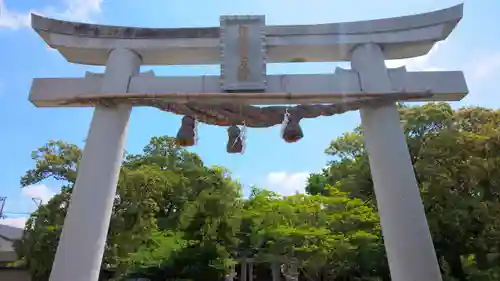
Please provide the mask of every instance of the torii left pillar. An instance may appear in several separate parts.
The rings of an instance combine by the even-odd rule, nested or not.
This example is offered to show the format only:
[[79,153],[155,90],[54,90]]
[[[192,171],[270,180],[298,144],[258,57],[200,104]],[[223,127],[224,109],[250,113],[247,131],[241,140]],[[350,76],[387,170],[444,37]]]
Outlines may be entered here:
[[[78,173],[56,254],[49,281],[97,281],[99,277],[106,239],[109,226],[120,168],[123,158],[127,129],[132,105],[117,105],[113,107],[96,106],[91,123],[82,158],[78,167]],[[123,49],[115,49],[110,52],[105,71],[103,84],[101,90],[108,93],[126,93],[128,90],[130,78],[139,73],[141,62],[140,56],[131,50]]]

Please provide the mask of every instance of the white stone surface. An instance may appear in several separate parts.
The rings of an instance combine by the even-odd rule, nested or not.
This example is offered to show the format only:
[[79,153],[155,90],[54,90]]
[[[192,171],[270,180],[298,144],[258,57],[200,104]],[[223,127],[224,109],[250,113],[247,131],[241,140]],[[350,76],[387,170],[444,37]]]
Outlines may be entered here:
[[[332,74],[304,75],[267,75],[267,93],[278,93],[304,96],[302,100],[294,100],[293,103],[332,103],[369,95],[376,95],[399,94],[404,101],[404,95],[418,94],[426,91],[434,95],[424,98],[411,101],[454,101],[461,100],[468,92],[467,86],[463,73],[459,71],[421,72],[407,72],[402,68],[388,70],[391,81],[391,89],[386,91],[379,91],[368,89],[362,89],[358,75],[354,72],[345,70]],[[123,94],[123,91],[103,92],[101,86],[104,78],[97,74],[87,74],[85,78],[34,78],[29,98],[31,102],[40,107],[75,106],[89,106],[78,102],[67,103],[70,99],[95,97],[105,94]],[[178,94],[174,102],[186,102],[189,94],[210,93],[222,93],[218,76],[188,77],[156,77],[144,74],[132,78],[127,96],[144,97],[154,96],[160,98],[165,95]],[[228,95],[226,102],[231,102],[237,100],[247,103],[258,104],[285,104],[290,102],[287,98],[275,99],[246,99],[244,94],[235,93],[234,95]],[[214,101],[197,96],[196,100],[209,103]],[[225,101],[218,97],[215,102]]]
[[[436,42],[446,39],[449,34],[460,20],[463,13],[463,4],[443,10],[422,14],[393,18],[366,21],[296,26],[266,26],[267,62],[272,63],[293,61],[299,59],[312,62],[331,61],[348,61],[351,49],[360,44],[373,42],[383,46],[385,59],[400,59],[425,55]],[[146,29],[127,27],[114,27],[99,25],[79,24],[79,32],[85,29],[85,34],[76,36],[74,27],[77,23],[59,21],[32,15],[32,26],[49,45],[57,50],[70,62],[92,65],[104,65],[110,50],[117,47],[136,50],[141,56],[145,65],[220,64],[219,37],[209,36],[202,38],[191,38],[180,35],[176,38],[160,38],[153,36],[147,38],[134,36]],[[161,34],[167,29],[147,29],[147,34]],[[200,34],[210,28],[199,28]],[[177,29],[178,33],[186,33],[181,29]]]
[[[78,174],[75,186],[49,280],[54,281],[97,281],[99,275],[113,203],[115,195],[119,172],[122,161],[131,106],[127,105],[121,105],[114,108],[96,107],[91,123],[82,158],[78,170]],[[113,91],[127,92],[130,76],[137,75],[141,64],[140,57],[132,51],[121,49],[111,51],[101,88],[105,92]]]
[[[409,154],[405,136],[401,126],[399,113],[395,104],[391,103],[384,106],[374,107],[366,107],[361,110],[362,127],[369,159],[371,171],[384,239],[392,280],[399,281],[442,281],[434,248]],[[351,64],[352,68],[358,71],[361,79],[362,88],[377,91],[391,90],[391,81],[387,73],[380,47],[374,44],[360,46],[353,51]]]

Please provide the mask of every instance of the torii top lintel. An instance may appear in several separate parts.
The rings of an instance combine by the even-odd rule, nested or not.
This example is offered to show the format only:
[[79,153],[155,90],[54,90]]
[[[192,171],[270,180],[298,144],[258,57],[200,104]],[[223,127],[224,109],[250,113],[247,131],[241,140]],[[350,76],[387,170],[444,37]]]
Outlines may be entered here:
[[[449,8],[428,13],[399,17],[365,21],[309,25],[268,26],[262,25],[261,32],[265,40],[266,63],[305,61],[309,62],[348,61],[351,49],[357,45],[369,42],[377,43],[382,47],[386,59],[400,59],[426,55],[436,42],[446,39],[463,16],[463,3]],[[56,20],[32,14],[32,27],[45,41],[50,46],[56,49],[70,62],[91,65],[105,65],[110,50],[117,47],[132,49],[140,54],[144,65],[178,65],[201,64],[221,64],[223,59],[220,54],[221,42],[224,32],[224,22],[231,21],[232,17],[221,17],[221,27],[191,28],[145,28],[98,25]],[[249,20],[257,18],[263,21],[263,16],[247,16]],[[236,17],[240,20],[245,17]]]

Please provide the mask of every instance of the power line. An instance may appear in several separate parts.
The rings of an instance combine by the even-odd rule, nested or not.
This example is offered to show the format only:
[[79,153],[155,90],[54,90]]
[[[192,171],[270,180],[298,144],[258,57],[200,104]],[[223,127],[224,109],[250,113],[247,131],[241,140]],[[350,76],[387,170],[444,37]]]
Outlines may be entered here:
[[27,212],[3,212],[3,214],[14,215],[30,215],[33,213]]
[[[30,215],[33,213],[31,212],[20,212],[4,211],[5,204],[7,197],[0,197],[0,218],[5,218],[7,214],[8,215]],[[39,198],[31,198],[35,205],[39,208],[42,206],[43,200]]]

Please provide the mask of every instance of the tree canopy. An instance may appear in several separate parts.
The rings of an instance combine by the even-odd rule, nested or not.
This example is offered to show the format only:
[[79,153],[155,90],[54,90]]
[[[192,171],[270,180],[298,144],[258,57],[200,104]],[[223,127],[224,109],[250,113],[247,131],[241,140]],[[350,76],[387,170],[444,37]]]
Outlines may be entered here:
[[[443,272],[458,280],[496,280],[500,277],[498,253],[500,242],[498,217],[499,213],[499,159],[500,131],[497,129],[500,121],[500,111],[481,108],[463,108],[455,111],[446,103],[434,103],[416,107],[400,106],[402,124],[407,137],[407,142],[422,196],[435,247]],[[333,157],[328,169],[310,176],[306,190],[313,194],[322,194],[328,183],[336,186],[341,190],[372,204],[376,208],[368,162],[368,156],[365,151],[360,128],[353,132],[347,133],[332,142],[325,152]]]
[[[102,276],[108,275],[117,280],[129,277],[146,277],[153,281],[182,279],[195,280],[220,280],[242,259],[251,257],[256,265],[255,274],[270,281],[270,265],[296,264],[301,280],[365,281],[390,280],[368,161],[361,130],[357,128],[332,141],[325,151],[332,159],[327,168],[309,176],[305,194],[284,197],[264,189],[254,188],[248,198],[243,198],[241,186],[226,168],[205,165],[198,155],[176,146],[170,137],[153,137],[140,154],[126,154],[121,170],[102,267]],[[421,106],[400,106],[401,118],[443,276],[447,281],[500,280],[500,188],[498,182],[500,178],[500,111],[481,108],[465,108],[454,110],[446,103],[434,103]],[[32,214],[26,225],[24,238],[15,245],[20,261],[31,273],[34,281],[47,281],[75,179],[81,151],[77,146],[61,141],[51,141],[33,153],[34,166],[21,179],[21,186],[29,186],[51,178],[63,181],[62,191]]]

